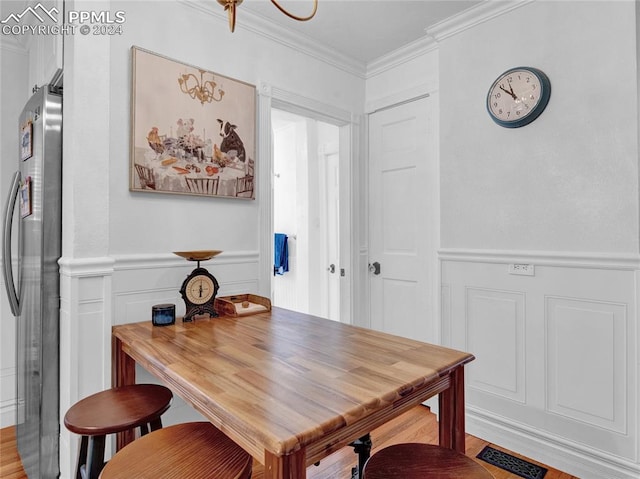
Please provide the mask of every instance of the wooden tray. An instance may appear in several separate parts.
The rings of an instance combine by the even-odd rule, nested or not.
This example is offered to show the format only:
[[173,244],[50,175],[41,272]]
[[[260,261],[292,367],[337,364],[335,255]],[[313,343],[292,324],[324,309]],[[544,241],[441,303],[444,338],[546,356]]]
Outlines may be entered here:
[[271,303],[269,299],[261,296],[250,294],[238,294],[240,295],[235,295],[216,298],[214,304],[214,308],[219,315],[232,316],[243,316],[267,311],[271,311]]

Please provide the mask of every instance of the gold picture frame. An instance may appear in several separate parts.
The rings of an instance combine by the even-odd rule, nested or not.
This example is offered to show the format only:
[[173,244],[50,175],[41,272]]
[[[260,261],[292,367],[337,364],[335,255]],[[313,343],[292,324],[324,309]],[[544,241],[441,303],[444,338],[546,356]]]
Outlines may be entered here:
[[132,83],[130,161],[130,191],[194,195],[198,196],[255,199],[256,103],[256,89],[253,85],[177,61],[137,47],[132,46]]

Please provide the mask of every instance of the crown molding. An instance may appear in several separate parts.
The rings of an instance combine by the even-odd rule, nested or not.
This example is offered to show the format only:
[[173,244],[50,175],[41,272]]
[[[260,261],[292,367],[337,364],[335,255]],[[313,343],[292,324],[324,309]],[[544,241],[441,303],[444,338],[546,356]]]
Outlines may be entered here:
[[[240,9],[241,15],[235,31],[246,30],[302,53],[362,79],[367,79],[399,66],[438,48],[438,43],[445,39],[528,4],[537,0],[484,0],[483,2],[431,26],[425,29],[425,36],[365,64],[336,50],[320,45],[308,36],[277,25],[247,10]],[[222,24],[228,25],[228,19],[224,10],[211,3],[205,3],[199,0],[177,0],[182,4],[214,18]]]
[[417,40],[376,59],[368,63],[366,74],[367,79],[399,66],[438,48],[439,42],[475,26],[498,17],[513,10],[521,7],[536,0],[485,0],[484,2],[463,11],[425,29],[425,36]]
[[[318,43],[306,35],[284,28],[246,10],[240,9],[239,19],[236,24],[236,32],[244,30],[251,32],[314,58],[336,68],[364,79],[366,72],[366,67],[365,63],[334,50]],[[215,4],[205,4],[197,0],[178,0],[178,2],[223,22],[226,27],[228,23],[228,17],[222,8]]]
[[367,65],[366,78],[370,78],[379,74],[408,62],[424,54],[437,49],[438,45],[433,37],[427,35],[402,47],[371,61]]
[[429,27],[425,29],[426,34],[432,37],[438,42],[502,15],[531,3],[536,0],[485,0],[482,3],[461,12]]

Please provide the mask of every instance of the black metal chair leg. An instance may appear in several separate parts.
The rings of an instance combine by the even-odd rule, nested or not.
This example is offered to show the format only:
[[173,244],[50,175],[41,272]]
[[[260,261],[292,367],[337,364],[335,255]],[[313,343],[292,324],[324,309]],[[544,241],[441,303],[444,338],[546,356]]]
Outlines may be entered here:
[[88,436],[81,436],[80,442],[80,446],[78,452],[78,454],[75,479],[82,479],[82,468],[86,463],[87,459],[88,441]]
[[358,455],[358,465],[352,469],[352,479],[362,479],[362,473],[365,463],[369,459],[371,451],[372,445],[372,441],[369,433],[368,433],[357,440],[349,444],[350,446],[354,448],[354,452]]
[[105,435],[100,435],[96,436],[92,436],[89,441],[88,454],[86,467],[86,471],[88,479],[98,479],[100,473],[104,466],[105,439]]

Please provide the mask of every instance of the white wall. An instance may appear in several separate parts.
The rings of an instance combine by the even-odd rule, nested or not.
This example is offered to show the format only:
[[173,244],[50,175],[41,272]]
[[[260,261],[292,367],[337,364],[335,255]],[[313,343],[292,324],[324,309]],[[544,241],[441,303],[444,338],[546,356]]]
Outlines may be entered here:
[[[532,3],[441,41],[440,49],[442,246],[447,248],[510,249],[549,251],[638,253],[639,244],[638,229],[638,190],[637,95],[634,2],[541,2]],[[489,119],[485,106],[486,92],[496,77],[509,68],[522,65],[534,66],[546,72],[551,82],[551,101],[540,118],[523,129],[507,129],[497,126]]]
[[[469,432],[583,478],[637,477],[640,472],[639,436],[637,271],[640,263],[638,228],[638,100],[635,2],[553,2],[535,1],[441,39],[439,51],[441,224],[442,342],[477,355],[467,374],[467,425]],[[551,80],[551,98],[547,108],[534,123],[519,129],[505,129],[493,123],[486,112],[486,92],[496,77],[509,68],[523,65],[541,68]],[[508,264],[532,264],[535,276],[515,276],[508,273]]]

